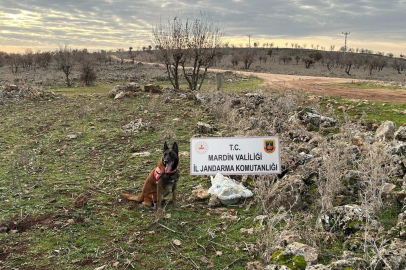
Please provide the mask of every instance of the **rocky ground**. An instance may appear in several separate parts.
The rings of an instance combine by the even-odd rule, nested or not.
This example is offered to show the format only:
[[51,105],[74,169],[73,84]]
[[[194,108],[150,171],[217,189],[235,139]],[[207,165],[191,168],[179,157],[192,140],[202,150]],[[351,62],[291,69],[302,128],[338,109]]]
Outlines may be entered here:
[[[291,91],[279,92],[268,89],[248,88],[237,91],[217,91],[213,85],[199,92],[169,89],[164,79],[164,72],[152,74],[137,67],[111,67],[116,73],[106,72],[98,79],[108,85],[108,92],[83,95],[80,87],[71,89],[78,95],[68,97],[41,89],[52,86],[47,82],[34,91],[27,76],[2,82],[2,134],[7,140],[0,141],[0,150],[5,153],[0,170],[6,177],[0,196],[5,206],[5,220],[1,220],[0,231],[5,234],[5,244],[0,251],[0,259],[5,261],[5,267],[17,267],[28,255],[45,270],[56,264],[71,269],[81,266],[85,269],[130,268],[135,266],[145,269],[152,265],[158,269],[165,269],[165,264],[175,269],[207,268],[232,269],[329,269],[338,270],[361,269],[406,269],[406,121],[370,121],[363,115],[356,119],[349,117],[347,113],[356,108],[347,105],[340,109],[335,100],[321,96],[306,95]],[[236,206],[222,206],[218,199],[207,195],[207,179],[184,174],[180,192],[180,206],[168,209],[168,215],[157,223],[152,217],[154,210],[141,208],[120,200],[118,194],[123,189],[139,191],[147,169],[153,165],[160,148],[155,142],[170,138],[181,143],[182,171],[188,171],[188,139],[192,136],[279,136],[281,143],[282,173],[278,175],[233,177],[253,191],[255,200],[242,201]],[[242,83],[252,79],[227,72],[225,81]],[[150,255],[158,243],[164,247],[160,251],[164,256],[158,261]],[[373,106],[367,101],[357,101],[358,106]],[[29,243],[23,248],[18,245],[22,241]],[[214,74],[210,74],[208,82],[214,81]]]

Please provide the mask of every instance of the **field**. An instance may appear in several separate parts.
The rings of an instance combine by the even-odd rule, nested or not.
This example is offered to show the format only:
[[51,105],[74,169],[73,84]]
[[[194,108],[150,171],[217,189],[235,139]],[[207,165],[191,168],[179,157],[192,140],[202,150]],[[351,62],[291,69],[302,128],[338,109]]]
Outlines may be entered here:
[[[209,186],[209,177],[192,177],[188,175],[189,138],[196,134],[198,121],[215,121],[212,117],[190,101],[179,98],[180,93],[172,92],[164,96],[147,94],[131,100],[117,101],[106,98],[106,90],[112,86],[99,85],[94,87],[73,89],[61,88],[52,89],[57,95],[49,100],[4,105],[0,111],[1,123],[1,165],[2,185],[0,193],[2,204],[2,250],[0,254],[4,269],[16,267],[22,269],[93,269],[100,266],[117,264],[120,269],[135,267],[139,269],[192,269],[196,264],[204,268],[208,265],[216,269],[223,268],[233,262],[235,269],[245,269],[245,264],[253,256],[254,234],[243,238],[240,229],[254,227],[253,219],[258,211],[250,200],[235,207],[208,209],[205,202],[189,201],[190,191],[197,185]],[[182,173],[179,189],[180,202],[175,209],[169,202],[163,219],[156,220],[154,209],[142,207],[131,202],[123,202],[118,195],[122,192],[139,192],[147,174],[159,160],[165,139],[179,142],[181,155],[180,169]],[[121,126],[138,119],[151,124],[137,133],[124,133]],[[79,194],[84,194],[89,201],[84,207],[76,208],[74,202]],[[147,157],[134,157],[133,153],[148,151],[151,155]],[[171,242],[176,239],[180,240],[182,245],[176,246]]]
[[[364,89],[362,84],[355,85],[341,80],[324,82],[321,90],[315,93],[311,88],[319,84],[310,80],[303,92],[297,93],[294,81],[274,83],[271,75],[252,77],[247,73],[227,73],[223,92],[215,92],[215,76],[211,72],[201,93],[210,99],[201,105],[190,90],[171,90],[163,68],[152,65],[133,65],[127,64],[98,67],[99,78],[95,86],[80,86],[77,74],[73,75],[75,87],[69,89],[63,85],[64,79],[61,72],[41,70],[11,75],[4,66],[0,71],[7,84],[15,83],[21,86],[45,89],[47,96],[37,99],[0,104],[0,173],[1,177],[0,196],[1,207],[0,232],[0,269],[235,269],[246,269],[247,263],[264,259],[263,238],[269,232],[255,217],[265,214],[255,176],[242,179],[249,188],[256,191],[254,199],[247,199],[234,206],[208,207],[208,200],[191,199],[191,191],[200,185],[204,188],[210,187],[210,177],[189,176],[189,138],[196,136],[252,136],[273,135],[276,111],[288,119],[301,106],[314,105],[321,112],[334,117],[343,123],[347,121],[361,124],[373,130],[384,120],[394,121],[398,127],[406,123],[406,102],[399,102],[405,95],[406,90],[372,86]],[[170,196],[166,202],[163,217],[157,217],[154,209],[123,200],[118,195],[123,192],[139,193],[147,175],[159,159],[165,140],[178,142],[180,149],[180,164],[181,178],[178,186],[179,202],[173,207]],[[117,84],[126,84],[128,80],[137,81],[142,86],[149,83],[165,86],[162,94],[141,93],[132,98],[117,100],[107,98],[107,93]],[[245,98],[247,93],[260,93],[271,106],[244,108],[241,116],[230,117],[232,99]],[[323,247],[319,262],[328,264],[343,254],[342,242],[336,241],[334,250]],[[365,90],[363,98],[328,91],[335,88]],[[329,140],[339,132],[339,128],[320,128],[319,132]],[[395,225],[400,209],[395,207],[383,224]],[[383,96],[394,93],[399,95],[391,100],[384,100],[367,93],[373,88]],[[214,129],[208,135],[198,130],[197,122],[209,123]],[[143,123],[129,133],[123,127],[132,122]],[[288,150],[282,162],[292,162]],[[277,227],[284,227],[289,222],[281,221]],[[284,148],[292,150],[286,138]],[[268,108],[278,107],[272,115]],[[316,223],[314,215],[312,219],[303,222]]]

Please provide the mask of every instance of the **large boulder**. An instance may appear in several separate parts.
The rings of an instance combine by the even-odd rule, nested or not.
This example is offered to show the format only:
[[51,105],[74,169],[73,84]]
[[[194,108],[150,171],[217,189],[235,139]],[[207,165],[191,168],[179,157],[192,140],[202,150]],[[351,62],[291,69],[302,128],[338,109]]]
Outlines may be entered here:
[[380,141],[390,141],[394,139],[394,135],[396,130],[396,125],[394,122],[390,121],[385,121],[380,125],[376,131],[375,136],[375,140]]

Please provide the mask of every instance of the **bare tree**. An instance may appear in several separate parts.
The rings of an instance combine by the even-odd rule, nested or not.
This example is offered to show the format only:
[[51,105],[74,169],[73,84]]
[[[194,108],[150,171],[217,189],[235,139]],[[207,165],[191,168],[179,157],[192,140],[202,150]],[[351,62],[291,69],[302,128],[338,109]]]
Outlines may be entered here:
[[297,55],[296,54],[295,58],[294,58],[298,66],[298,64],[301,58]]
[[396,71],[397,69],[398,74],[401,74],[401,72],[405,67],[406,65],[404,61],[395,59],[393,63],[392,62],[392,66]]
[[129,47],[129,57],[131,58],[132,62],[133,65],[135,61],[136,54],[133,50],[132,52],[133,48],[134,47]]
[[[214,65],[217,52],[221,46],[222,42],[223,33],[206,18],[201,15],[193,20],[185,20],[175,17],[173,21],[169,21],[165,23],[160,23],[153,28],[153,44],[158,46],[161,55],[161,59],[166,66],[169,79],[175,89],[179,89],[179,66],[181,66],[185,77],[191,90],[196,90],[200,89],[204,81],[208,68]],[[186,65],[191,65],[190,70]]]
[[241,56],[242,60],[244,64],[244,68],[247,69],[249,69],[251,65],[255,60],[255,54],[253,50],[249,49],[246,50],[245,49]]
[[71,83],[69,77],[69,76],[72,72],[73,68],[75,65],[77,61],[77,56],[75,52],[65,44],[64,46],[60,46],[58,50],[55,53],[54,58],[57,64],[57,69],[63,71],[66,77],[67,86],[71,88]]
[[21,65],[23,61],[22,56],[19,54],[9,53],[11,54],[6,55],[5,58],[6,63],[9,64],[11,69],[12,73],[17,73],[19,68]]

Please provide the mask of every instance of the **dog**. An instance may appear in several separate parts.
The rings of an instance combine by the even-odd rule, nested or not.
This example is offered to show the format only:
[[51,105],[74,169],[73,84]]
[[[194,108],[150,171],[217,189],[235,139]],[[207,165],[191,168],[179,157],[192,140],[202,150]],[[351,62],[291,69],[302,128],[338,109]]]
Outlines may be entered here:
[[173,205],[176,205],[176,190],[177,184],[180,174],[178,169],[179,161],[178,146],[176,142],[174,142],[170,150],[165,140],[162,159],[158,162],[157,167],[150,172],[146,179],[142,189],[141,195],[128,194],[124,193],[120,195],[126,199],[136,201],[142,203],[143,205],[150,206],[157,202],[157,208],[159,212],[162,210],[162,201],[165,196],[172,192]]

